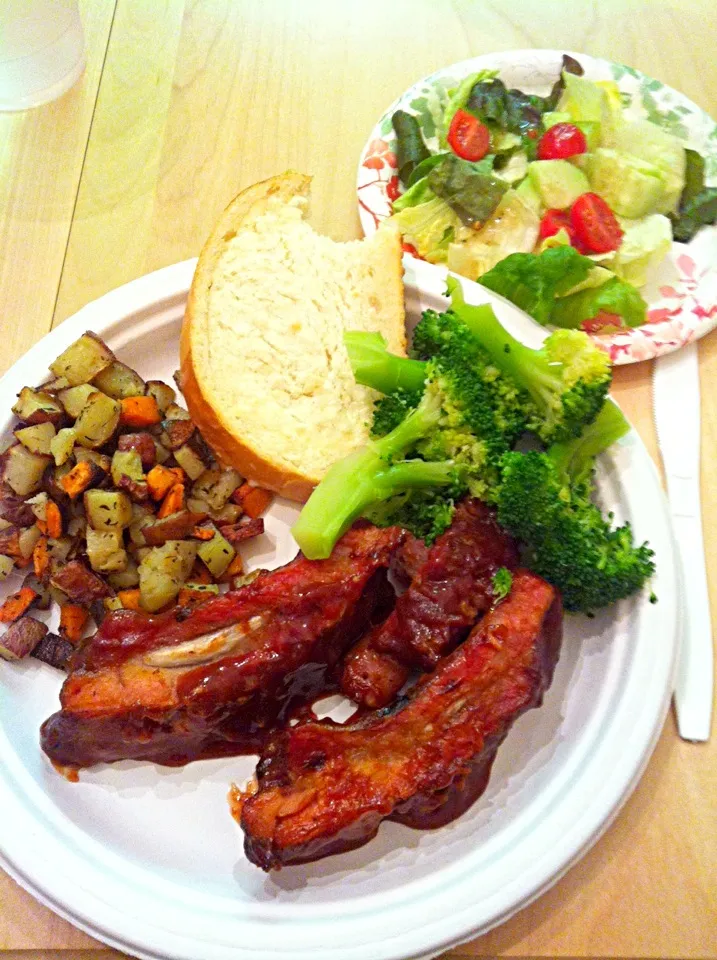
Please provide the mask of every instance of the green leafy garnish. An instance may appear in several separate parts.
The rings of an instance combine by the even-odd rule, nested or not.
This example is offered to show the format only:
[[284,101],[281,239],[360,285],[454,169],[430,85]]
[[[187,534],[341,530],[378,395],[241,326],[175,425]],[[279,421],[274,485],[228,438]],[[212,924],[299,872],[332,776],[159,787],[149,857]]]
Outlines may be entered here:
[[494,600],[497,603],[504,599],[510,593],[513,577],[511,572],[505,567],[500,567],[493,576],[492,585]]

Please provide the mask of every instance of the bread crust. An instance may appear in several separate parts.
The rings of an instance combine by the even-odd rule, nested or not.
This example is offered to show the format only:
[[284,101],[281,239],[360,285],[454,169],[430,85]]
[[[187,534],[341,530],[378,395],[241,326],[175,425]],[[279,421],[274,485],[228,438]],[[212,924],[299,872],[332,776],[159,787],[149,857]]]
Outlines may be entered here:
[[[223,420],[222,413],[211,404],[203,388],[194,363],[196,337],[201,335],[208,322],[208,305],[213,276],[227,244],[235,235],[243,223],[257,218],[266,211],[270,198],[288,201],[295,196],[309,196],[311,177],[290,171],[255,184],[243,191],[228,205],[202,249],[188,297],[180,338],[180,365],[182,389],[190,415],[220,461],[237,469],[251,482],[292,500],[305,502],[318,481],[284,464],[278,464],[235,435]],[[395,290],[389,291],[392,308],[399,316],[404,317],[400,242],[389,234],[387,240],[379,240],[382,256],[396,258],[390,269],[396,276]]]

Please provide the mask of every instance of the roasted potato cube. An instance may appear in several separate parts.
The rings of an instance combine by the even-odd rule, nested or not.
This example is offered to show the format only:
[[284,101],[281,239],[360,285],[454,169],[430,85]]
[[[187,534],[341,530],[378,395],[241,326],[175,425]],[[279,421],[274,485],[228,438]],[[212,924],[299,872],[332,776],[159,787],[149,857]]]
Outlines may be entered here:
[[176,461],[183,469],[190,479],[197,480],[207,469],[206,465],[196,452],[187,444],[174,451],[174,456]]
[[3,479],[17,495],[23,497],[33,493],[40,488],[46,467],[51,462],[51,458],[32,453],[21,444],[16,444],[8,449],[3,456],[4,462]]
[[139,584],[139,577],[138,566],[134,558],[128,556],[126,566],[124,570],[110,573],[107,578],[112,588],[117,591],[128,589],[135,587]]
[[49,586],[38,578],[34,573],[30,573],[23,580],[23,587],[29,588],[37,594],[36,598],[33,603],[33,607],[46,612],[50,607],[52,602]]
[[83,498],[85,513],[90,526],[99,531],[106,531],[121,530],[130,525],[132,521],[132,504],[127,494],[121,491],[114,491],[94,489],[86,491]]
[[139,566],[139,578],[142,607],[150,612],[154,612],[175,599],[191,570],[197,553],[196,544],[188,541],[169,540],[161,546],[152,548],[143,558]]
[[83,447],[79,447],[75,449],[75,458],[77,462],[88,461],[94,463],[102,469],[105,473],[109,474],[111,469],[111,458],[107,455],[92,449]]
[[6,556],[16,559],[23,559],[20,549],[19,537],[22,529],[14,526],[10,526],[0,531],[0,555]]
[[31,526],[37,519],[33,511],[33,500],[26,500],[21,497],[14,494],[6,487],[0,485],[0,516],[13,524],[20,526]]
[[76,549],[76,544],[74,539],[70,535],[57,538],[49,539],[48,544],[53,572],[63,564],[67,562],[69,556]]
[[71,456],[73,452],[76,439],[75,428],[62,428],[52,439],[50,445],[50,453],[53,457],[56,465],[60,466],[66,462]]
[[74,425],[77,441],[81,445],[92,448],[100,447],[109,441],[116,429],[119,421],[121,407],[119,403],[100,391],[94,391],[89,397]]
[[168,407],[175,402],[176,396],[175,390],[170,386],[162,381],[154,380],[148,380],[146,383],[146,394],[154,398],[161,413],[164,414]]
[[84,383],[79,385],[62,390],[58,396],[67,414],[74,419],[77,419],[83,409],[86,405],[91,394],[97,392],[98,388],[90,383]]
[[127,553],[124,547],[121,529],[117,530],[96,530],[88,526],[86,532],[87,555],[93,570],[103,573],[123,570],[127,563]]
[[39,528],[35,525],[30,527],[25,528],[20,531],[18,540],[20,553],[24,559],[29,559],[32,555],[34,549],[42,534]]
[[60,423],[64,415],[63,408],[56,398],[43,390],[35,390],[29,387],[24,387],[18,396],[18,400],[12,408],[12,412],[25,424],[32,425],[49,422],[56,426]]
[[111,594],[110,588],[94,573],[90,570],[79,560],[73,560],[54,572],[51,578],[51,584],[64,592],[71,601],[86,606]]
[[43,639],[48,631],[47,625],[29,616],[25,616],[10,625],[0,639],[0,657],[9,660],[18,660],[28,656]]
[[11,557],[3,555],[0,555],[0,581],[5,580],[14,568],[14,563]]
[[53,394],[58,394],[60,391],[69,387],[69,383],[65,377],[54,377],[41,384],[40,390]]
[[103,603],[104,607],[107,612],[111,612],[120,610],[124,609],[123,604],[120,598],[116,596],[104,598]]
[[161,443],[168,449],[174,451],[186,444],[192,436],[196,429],[192,421],[187,419],[166,419],[162,421],[162,431],[159,438]]
[[46,456],[51,455],[51,443],[56,433],[54,425],[50,421],[39,424],[33,425],[14,431],[14,435],[26,449],[35,454]]
[[35,520],[45,521],[47,516],[47,507],[49,500],[48,494],[43,491],[26,500],[26,504],[30,507]]
[[192,487],[192,497],[206,501],[213,510],[220,510],[227,502],[234,491],[240,484],[242,479],[239,473],[232,469],[206,469],[195,482]]
[[39,642],[31,652],[31,656],[57,669],[67,670],[70,658],[74,651],[73,645],[68,641],[54,633],[47,633]]
[[166,418],[170,419],[191,420],[191,416],[187,410],[173,402],[168,405],[168,406],[164,412]]
[[155,546],[163,544],[168,540],[178,540],[187,538],[197,523],[203,519],[202,514],[196,514],[184,509],[182,509],[163,518],[152,520],[141,528],[146,544],[150,546]]
[[210,525],[215,532],[212,539],[201,541],[198,546],[197,553],[214,578],[218,578],[223,574],[236,555],[236,551],[228,541],[217,529],[214,525]]
[[111,463],[111,471],[113,483],[118,486],[122,476],[126,476],[133,480],[140,482],[145,480],[140,454],[134,449],[128,450],[119,450],[115,451]]
[[72,344],[48,367],[56,377],[65,377],[71,386],[88,383],[102,370],[115,360],[114,354],[98,336],[88,331],[79,338]]
[[136,450],[140,457],[143,470],[149,470],[154,466],[156,459],[156,447],[154,438],[147,432],[139,432],[123,434],[118,438],[118,450],[125,452],[129,450]]
[[155,459],[157,464],[164,464],[170,459],[172,455],[170,451],[168,450],[155,438],[154,440],[155,444]]
[[93,384],[103,392],[114,399],[120,399],[145,394],[145,384],[141,377],[132,369],[119,361],[115,360],[93,378]]

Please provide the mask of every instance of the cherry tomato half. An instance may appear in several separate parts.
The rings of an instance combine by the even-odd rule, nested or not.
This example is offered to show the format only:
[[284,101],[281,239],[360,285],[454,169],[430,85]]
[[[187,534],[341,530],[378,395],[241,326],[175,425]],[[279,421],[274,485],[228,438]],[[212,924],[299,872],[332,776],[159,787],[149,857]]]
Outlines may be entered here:
[[581,329],[588,334],[597,335],[616,332],[625,327],[623,319],[620,315],[611,312],[603,311],[599,311],[595,316],[582,322]]
[[564,159],[587,152],[587,142],[585,136],[581,130],[573,124],[564,122],[553,125],[542,135],[537,147],[537,158],[541,160]]
[[554,209],[548,209],[541,219],[538,237],[542,240],[555,235],[562,229],[566,230],[572,241],[572,227],[570,223],[570,216],[568,210]]
[[622,240],[623,232],[612,210],[600,196],[594,193],[585,193],[577,198],[570,209],[570,221],[578,244],[591,253],[605,253],[617,250]]
[[451,122],[447,136],[447,142],[456,155],[463,159],[474,162],[483,159],[490,150],[490,133],[487,127],[476,117],[464,110],[460,109],[455,113]]

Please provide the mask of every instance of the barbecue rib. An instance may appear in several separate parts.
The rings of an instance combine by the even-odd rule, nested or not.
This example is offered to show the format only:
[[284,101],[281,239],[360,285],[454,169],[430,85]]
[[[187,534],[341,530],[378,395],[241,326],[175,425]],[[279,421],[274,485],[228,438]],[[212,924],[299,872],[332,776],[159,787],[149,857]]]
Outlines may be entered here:
[[561,604],[555,589],[531,573],[517,571],[508,597],[491,610],[455,652],[445,658],[390,715],[381,710],[348,727],[318,721],[285,729],[269,738],[257,769],[258,791],[232,791],[231,806],[245,833],[245,851],[249,860],[266,870],[313,860],[359,846],[374,837],[382,820],[389,818],[420,829],[442,826],[465,811],[485,789],[495,753],[515,719],[527,709],[539,705],[551,679],[558,658],[562,632]]
[[340,541],[327,561],[310,561],[300,556],[283,568],[263,574],[243,588],[212,599],[181,620],[173,613],[151,617],[125,610],[107,617],[94,637],[76,654],[61,693],[62,709],[43,724],[41,738],[43,750],[56,765],[78,768],[121,759],[146,759],[167,765],[180,765],[199,758],[233,754],[258,749],[267,730],[296,699],[320,693],[343,651],[380,615],[384,617],[394,596],[386,577],[393,552],[406,536],[399,528],[380,529],[366,525],[353,528]]
[[360,641],[347,655],[341,679],[342,691],[358,704],[375,709],[386,705],[394,698],[408,677],[411,666],[429,670],[466,636],[478,617],[488,609],[493,600],[492,579],[499,567],[515,568],[518,563],[517,545],[499,526],[492,510],[479,501],[468,497],[456,507],[452,523],[427,552],[408,542],[396,557],[402,568],[413,572],[413,579],[388,619]]

